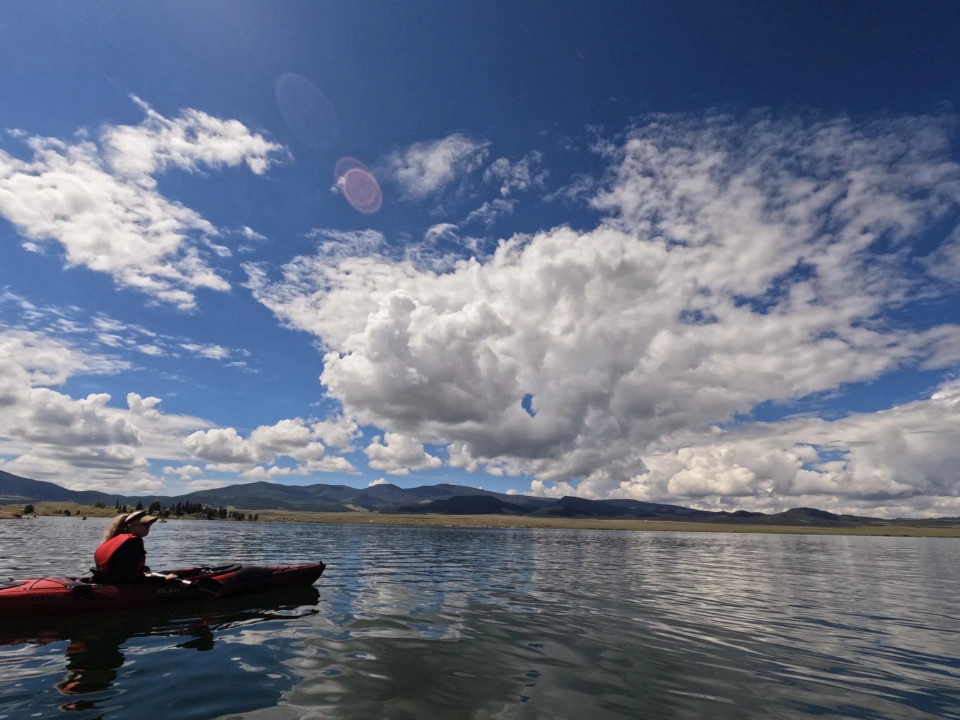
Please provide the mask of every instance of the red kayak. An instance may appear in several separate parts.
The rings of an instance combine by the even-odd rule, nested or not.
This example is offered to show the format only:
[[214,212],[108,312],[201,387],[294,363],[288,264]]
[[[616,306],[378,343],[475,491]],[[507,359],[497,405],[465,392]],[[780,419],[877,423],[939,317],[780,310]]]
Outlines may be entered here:
[[87,578],[48,577],[0,581],[0,618],[14,618],[125,610],[187,602],[206,602],[271,590],[310,586],[320,577],[326,567],[324,563],[293,565],[248,565],[236,564],[210,568],[192,568],[163,572],[176,575],[178,579],[166,579],[154,576],[137,583],[120,585],[99,583]]

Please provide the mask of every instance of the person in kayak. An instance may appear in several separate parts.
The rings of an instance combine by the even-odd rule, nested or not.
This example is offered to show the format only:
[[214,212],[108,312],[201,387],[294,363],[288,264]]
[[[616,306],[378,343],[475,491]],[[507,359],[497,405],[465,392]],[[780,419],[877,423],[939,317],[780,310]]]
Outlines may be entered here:
[[113,584],[123,584],[139,582],[145,579],[149,571],[145,564],[146,555],[143,540],[149,532],[150,526],[160,518],[148,515],[142,510],[131,513],[119,515],[106,530],[101,543],[96,550],[94,556],[96,567],[95,572],[97,579],[101,582]]

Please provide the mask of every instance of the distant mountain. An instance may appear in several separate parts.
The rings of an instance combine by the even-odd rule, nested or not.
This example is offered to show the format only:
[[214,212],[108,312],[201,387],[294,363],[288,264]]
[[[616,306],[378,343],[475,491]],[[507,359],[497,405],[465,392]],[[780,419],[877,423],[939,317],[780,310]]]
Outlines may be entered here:
[[92,491],[72,491],[50,482],[36,481],[0,471],[0,505],[34,502],[71,502],[93,504],[99,501],[111,506],[116,502],[132,506],[141,501],[145,505],[158,500],[165,507],[187,502],[215,507],[231,507],[250,511],[275,509],[326,512],[370,511],[396,513],[428,513],[458,515],[491,514],[529,515],[535,517],[633,519],[687,521],[710,523],[838,527],[909,524],[916,526],[957,526],[960,518],[882,520],[875,518],[836,514],[813,508],[797,508],[775,514],[742,511],[706,511],[675,505],[620,499],[599,501],[569,496],[558,499],[505,494],[470,487],[447,484],[402,488],[388,483],[364,488],[324,484],[293,486],[260,481],[195,492],[178,496],[124,496]]
[[109,500],[112,505],[115,497],[94,491],[73,491],[50,482],[32,480],[0,471],[0,503],[9,504],[13,503],[42,501],[59,502],[75,502],[83,504],[93,504],[99,501]]
[[528,514],[528,510],[520,505],[506,502],[492,495],[471,495],[467,496],[456,496],[449,498],[432,500],[415,506],[405,506],[395,509],[400,513],[430,513],[460,515],[489,514],[504,514],[521,515]]
[[630,517],[630,512],[625,508],[621,508],[604,501],[592,500],[568,496],[564,496],[553,504],[539,509],[530,514],[536,516],[578,518],[601,518]]

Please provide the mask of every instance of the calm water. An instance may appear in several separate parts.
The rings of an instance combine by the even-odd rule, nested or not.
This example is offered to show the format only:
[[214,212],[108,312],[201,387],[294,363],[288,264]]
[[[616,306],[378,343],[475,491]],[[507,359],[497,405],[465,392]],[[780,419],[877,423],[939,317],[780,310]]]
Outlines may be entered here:
[[[503,530],[173,521],[156,527],[146,542],[153,569],[235,560],[270,562],[327,561],[328,571],[307,595],[260,598],[213,612],[195,609],[75,620],[62,627],[30,628],[0,617],[0,634],[34,638],[0,647],[0,718],[85,718],[456,718],[960,718],[960,542],[955,540],[710,534]],[[45,519],[0,522],[0,577],[76,573],[87,568],[104,520]]]

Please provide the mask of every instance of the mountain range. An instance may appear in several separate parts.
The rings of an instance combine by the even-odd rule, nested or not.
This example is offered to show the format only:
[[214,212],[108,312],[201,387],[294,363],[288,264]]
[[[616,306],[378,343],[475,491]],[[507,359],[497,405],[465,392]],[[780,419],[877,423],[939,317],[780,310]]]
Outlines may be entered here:
[[94,504],[98,501],[110,506],[118,503],[133,506],[139,501],[146,506],[157,500],[165,507],[187,502],[215,507],[231,507],[249,511],[270,510],[329,512],[367,511],[405,514],[426,513],[460,515],[483,514],[522,515],[537,517],[636,519],[738,524],[798,525],[848,527],[865,525],[960,526],[960,518],[908,519],[888,520],[870,517],[836,514],[812,508],[796,508],[774,514],[743,511],[708,511],[673,505],[626,499],[594,500],[568,496],[559,499],[499,493],[466,486],[442,484],[403,488],[388,483],[359,488],[343,485],[320,484],[297,486],[260,482],[233,485],[176,496],[128,496],[92,491],[73,491],[50,482],[30,480],[0,470],[0,503],[67,502]]

